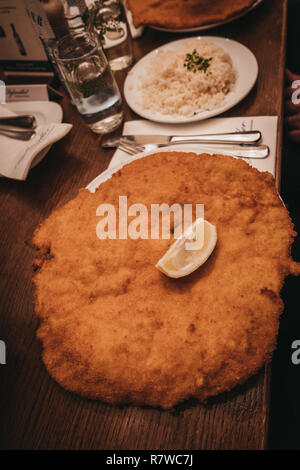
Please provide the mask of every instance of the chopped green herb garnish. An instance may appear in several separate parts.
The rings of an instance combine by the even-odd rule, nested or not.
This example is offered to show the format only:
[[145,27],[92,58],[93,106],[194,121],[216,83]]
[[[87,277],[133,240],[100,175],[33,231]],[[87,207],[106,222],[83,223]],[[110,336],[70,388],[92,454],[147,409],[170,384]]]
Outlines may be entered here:
[[212,57],[208,58],[204,58],[202,55],[201,57],[195,48],[192,53],[193,54],[187,53],[184,62],[184,66],[187,70],[192,71],[195,73],[198,71],[202,71],[202,72],[206,73],[211,64],[210,63],[212,59]]

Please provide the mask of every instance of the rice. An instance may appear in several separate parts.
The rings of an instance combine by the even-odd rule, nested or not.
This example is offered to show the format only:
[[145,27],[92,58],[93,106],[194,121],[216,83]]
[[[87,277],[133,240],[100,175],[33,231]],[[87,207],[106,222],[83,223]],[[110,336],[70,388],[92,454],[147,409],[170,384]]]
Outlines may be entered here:
[[[144,76],[142,77],[139,89],[140,93],[142,106],[149,110],[165,114],[188,116],[204,110],[211,110],[225,104],[227,92],[233,90],[237,75],[229,55],[220,47],[206,41],[192,40],[186,42],[180,49],[163,52],[159,52],[152,58]],[[212,58],[206,71],[200,70],[194,72],[188,69],[184,65],[187,53],[191,54],[195,48],[198,54],[206,59]]]

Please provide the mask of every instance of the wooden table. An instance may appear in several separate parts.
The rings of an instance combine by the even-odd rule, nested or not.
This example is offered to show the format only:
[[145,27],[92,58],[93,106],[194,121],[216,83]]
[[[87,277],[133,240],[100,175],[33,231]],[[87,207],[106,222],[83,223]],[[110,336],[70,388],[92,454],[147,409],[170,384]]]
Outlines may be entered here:
[[[129,406],[117,408],[99,402],[86,400],[65,391],[49,377],[41,361],[41,346],[35,335],[38,323],[33,311],[32,261],[34,253],[31,243],[33,231],[53,210],[75,196],[79,188],[86,185],[107,167],[113,152],[102,150],[100,146],[101,137],[90,132],[83,124],[74,109],[65,98],[62,104],[64,111],[64,121],[73,123],[74,128],[66,138],[54,145],[46,157],[29,175],[25,183],[2,179],[0,183],[0,232],[0,272],[1,288],[0,337],[7,345],[7,365],[0,365],[0,449],[232,449],[261,449],[266,447],[268,409],[269,405],[269,368],[262,370],[244,385],[211,400],[208,405],[189,404],[176,413],[162,412],[156,409]],[[242,19],[207,33],[232,38],[241,42],[250,48],[258,59],[260,70],[257,85],[244,101],[225,114],[229,116],[250,115],[278,115],[280,124],[278,135],[278,162],[281,155],[282,94],[285,57],[286,1],[278,0],[264,0],[263,4]],[[143,37],[134,41],[136,60],[157,46],[183,36],[146,29]],[[137,118],[124,104],[127,119]],[[277,172],[277,185],[280,181],[280,167],[278,163]],[[121,85],[124,74],[119,73],[118,81]]]

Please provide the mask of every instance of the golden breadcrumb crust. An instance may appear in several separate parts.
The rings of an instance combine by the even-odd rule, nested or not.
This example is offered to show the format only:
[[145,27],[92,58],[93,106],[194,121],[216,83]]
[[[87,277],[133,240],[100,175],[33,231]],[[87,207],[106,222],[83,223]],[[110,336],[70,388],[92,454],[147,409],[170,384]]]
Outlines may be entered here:
[[[176,403],[193,396],[202,401],[245,381],[269,360],[276,345],[279,317],[283,309],[280,293],[286,275],[300,273],[300,265],[290,259],[290,248],[295,234],[292,222],[276,191],[273,177],[268,173],[261,173],[241,160],[226,156],[173,152],[163,152],[137,160],[119,171],[93,194],[82,188],[76,198],[49,216],[34,233],[34,243],[40,250],[40,257],[35,264],[40,267],[33,279],[36,287],[35,310],[41,321],[37,335],[43,344],[43,360],[51,376],[66,389],[84,396],[114,404],[127,402],[172,408]],[[119,195],[128,195],[128,204],[143,203],[150,209],[152,203],[204,203],[205,218],[217,227],[218,239],[216,248],[206,263],[191,275],[180,279],[170,279],[156,269],[155,265],[174,240],[100,240],[96,235],[97,207],[102,202],[118,205]]]
[[142,0],[128,0],[129,8],[132,14],[133,22],[136,27],[143,25],[152,25],[175,28],[193,27],[220,22],[240,13],[252,5],[257,0]]

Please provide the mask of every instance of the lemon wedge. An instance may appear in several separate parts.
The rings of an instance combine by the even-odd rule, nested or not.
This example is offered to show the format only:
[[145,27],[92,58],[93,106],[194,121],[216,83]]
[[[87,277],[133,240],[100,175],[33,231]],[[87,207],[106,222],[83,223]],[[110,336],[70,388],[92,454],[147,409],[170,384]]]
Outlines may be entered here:
[[188,227],[185,231],[171,246],[162,258],[156,263],[156,268],[169,277],[173,278],[177,278],[185,276],[193,272],[206,262],[206,261],[214,249],[217,241],[217,231],[215,226],[202,218],[198,218],[193,224]]

